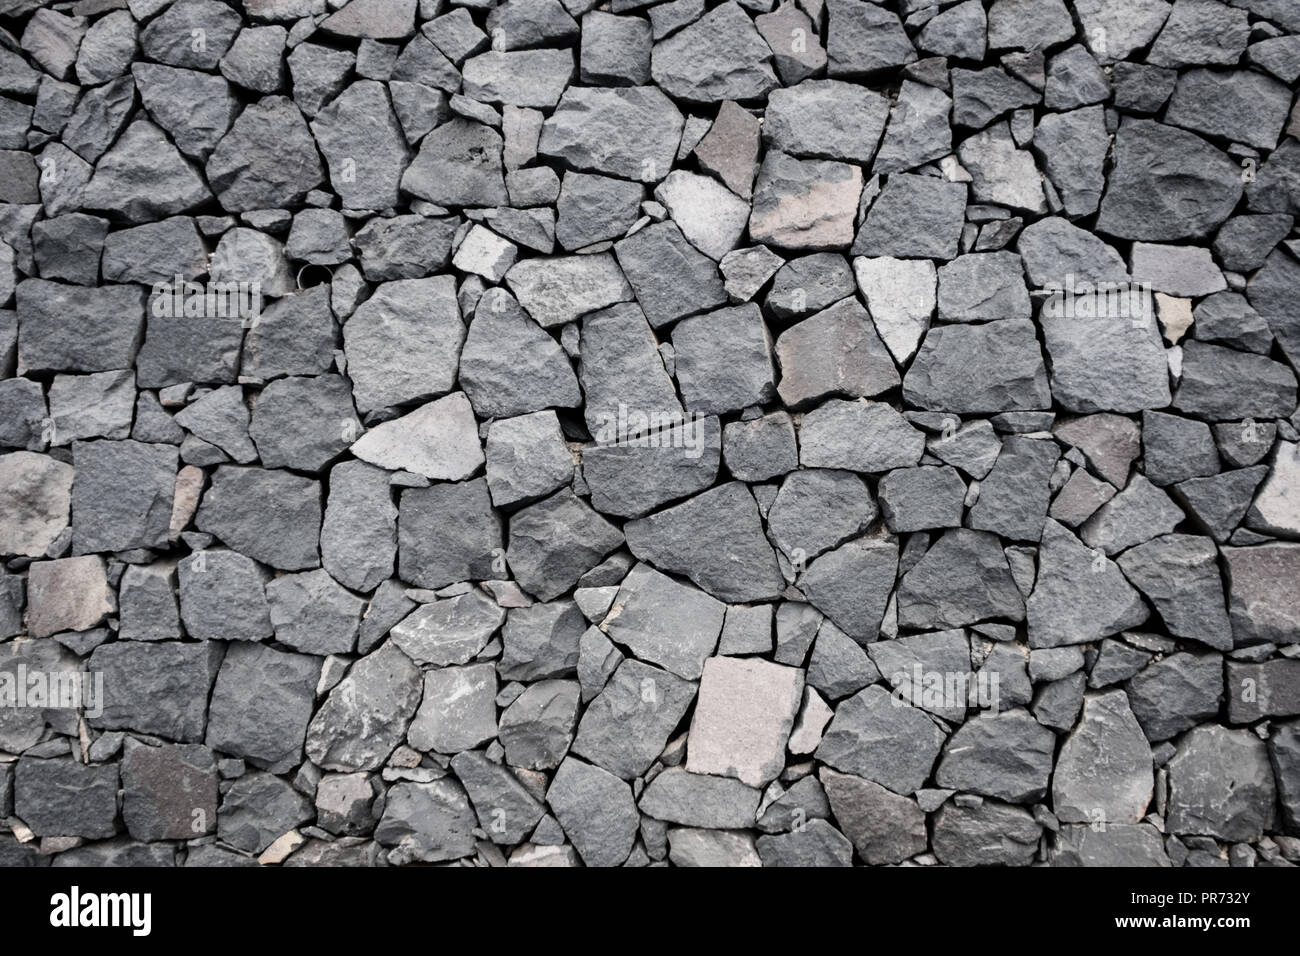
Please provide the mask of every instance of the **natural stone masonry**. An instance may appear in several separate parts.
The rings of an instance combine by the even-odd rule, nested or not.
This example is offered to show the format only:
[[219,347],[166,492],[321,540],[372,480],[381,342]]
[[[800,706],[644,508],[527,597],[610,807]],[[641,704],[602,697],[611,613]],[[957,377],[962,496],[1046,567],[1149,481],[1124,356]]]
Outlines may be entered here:
[[[833,866],[1283,866],[1300,864],[1300,115],[1300,15],[1285,0],[0,0],[0,866],[92,865]],[[18,697],[17,675],[86,675],[85,694]]]

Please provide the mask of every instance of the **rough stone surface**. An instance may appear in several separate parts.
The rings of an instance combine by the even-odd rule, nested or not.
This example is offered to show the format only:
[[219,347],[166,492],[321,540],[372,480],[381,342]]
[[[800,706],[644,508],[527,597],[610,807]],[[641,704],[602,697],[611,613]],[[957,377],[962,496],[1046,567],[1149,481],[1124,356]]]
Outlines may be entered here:
[[1294,0],[664,0],[0,0],[0,822],[0,866],[1280,866],[1300,862],[1300,308],[1299,14]]

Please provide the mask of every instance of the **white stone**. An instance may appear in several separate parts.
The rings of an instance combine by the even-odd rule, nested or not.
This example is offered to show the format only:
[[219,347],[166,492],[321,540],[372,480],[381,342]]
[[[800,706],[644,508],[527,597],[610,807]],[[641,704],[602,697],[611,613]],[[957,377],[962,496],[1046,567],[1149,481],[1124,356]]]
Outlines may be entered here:
[[74,470],[72,466],[47,456],[24,450],[0,456],[0,555],[20,555],[39,558],[68,525]]
[[835,714],[813,687],[805,687],[803,705],[788,743],[788,749],[791,754],[800,755],[813,753],[821,741],[824,729]]
[[1300,538],[1300,444],[1281,441],[1276,447],[1270,472],[1258,492],[1248,517],[1247,523],[1249,527],[1289,538]]
[[470,477],[485,461],[477,424],[468,398],[461,392],[456,392],[420,407],[405,416],[379,425],[369,431],[351,446],[352,453],[360,459],[390,470],[405,470],[432,479],[458,481]]
[[1158,318],[1165,340],[1172,345],[1178,344],[1191,326],[1194,320],[1192,299],[1172,296],[1157,291],[1154,296]]
[[753,658],[712,657],[705,661],[696,710],[689,732],[687,766],[688,771],[734,777],[751,786],[761,787],[776,778],[784,767],[785,750],[801,703],[804,682],[801,670]]
[[517,258],[518,250],[515,245],[484,227],[476,224],[470,230],[453,256],[452,264],[455,268],[478,275],[493,283],[500,282]]
[[936,302],[937,271],[933,261],[924,259],[917,260],[888,257],[871,258],[861,257],[853,261],[855,275],[878,333],[896,362],[902,364],[911,360],[929,326]]
[[737,245],[745,229],[750,213],[749,204],[712,178],[682,171],[674,171],[668,175],[655,191],[655,197],[666,207],[688,241],[714,260],[719,260]]

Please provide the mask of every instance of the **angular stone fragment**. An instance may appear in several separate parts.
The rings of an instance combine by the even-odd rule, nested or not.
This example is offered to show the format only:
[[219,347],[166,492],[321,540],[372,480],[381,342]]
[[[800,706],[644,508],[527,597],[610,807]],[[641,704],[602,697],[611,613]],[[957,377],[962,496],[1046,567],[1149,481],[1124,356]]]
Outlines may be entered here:
[[131,837],[145,841],[189,839],[211,830],[216,825],[218,788],[217,767],[210,750],[198,745],[168,745],[162,747],[134,746],[127,749],[121,767],[124,794],[123,818]]
[[1057,818],[1067,823],[1095,823],[1098,809],[1107,825],[1139,823],[1144,817],[1153,792],[1153,774],[1150,747],[1130,709],[1127,697],[1121,690],[1085,697],[1082,720],[1066,739],[1057,762],[1053,778],[1052,805]]
[[584,16],[582,21],[580,61],[580,78],[583,83],[592,86],[633,86],[650,82],[650,65],[652,42],[652,28],[644,19],[637,17],[617,17],[601,12],[594,12]]
[[1141,317],[1106,315],[1087,317],[1063,314],[1061,309],[1049,315],[1046,310],[1040,319],[1051,364],[1052,395],[1069,410],[1079,412],[1113,411],[1125,412],[1164,407],[1170,403],[1168,364],[1158,332],[1149,314]]
[[495,698],[497,694],[497,678],[494,665],[489,662],[461,667],[442,667],[425,672],[422,703],[410,725],[407,738],[411,746],[417,750],[451,754],[471,749],[495,737],[497,730]]
[[391,632],[393,642],[418,664],[442,667],[453,664],[466,664],[480,651],[506,618],[506,612],[482,591],[476,589],[454,597],[424,605],[395,625]]
[[1023,710],[1012,711],[967,722],[948,740],[935,775],[937,785],[975,793],[1014,803],[1027,803],[1040,799],[1046,792],[1051,771],[1055,745],[1055,735]]
[[320,472],[349,446],[361,429],[352,400],[352,391],[347,380],[337,374],[313,377],[291,377],[272,382],[262,390],[254,407],[249,433],[256,445],[263,464],[268,467]]
[[[694,149],[694,154],[702,169],[716,176],[739,197],[749,199],[752,194],[752,187],[758,160],[760,125],[752,113],[729,100],[720,106],[713,124]],[[777,63],[782,61],[778,52]]]
[[784,764],[784,751],[802,698],[803,676],[799,670],[759,660],[717,657],[705,662],[698,705],[692,722],[688,744],[687,770],[696,773],[713,773],[736,778],[751,786],[761,786],[776,777]]
[[206,173],[223,206],[231,211],[294,205],[323,179],[324,172],[313,140],[299,109],[286,97],[272,96],[246,108],[213,151],[207,162]]
[[820,158],[870,164],[886,122],[889,110],[887,101],[877,93],[856,85],[836,80],[809,80],[791,88],[775,90],[769,97],[764,119],[763,134],[768,147],[794,156]]
[[399,575],[404,579],[425,588],[439,588],[458,581],[500,578],[504,576],[501,520],[492,510],[486,480],[479,478],[472,481],[409,489],[402,493],[398,517],[398,551]]
[[1185,345],[1181,380],[1172,402],[1174,408],[1199,418],[1214,421],[1283,417],[1292,413],[1296,406],[1296,376],[1288,366],[1265,357],[1196,341],[1187,341]]
[[873,540],[865,537],[851,541],[813,561],[801,578],[800,585],[811,603],[823,612],[854,640],[864,644],[877,638],[897,569],[897,547],[893,540]]
[[938,316],[945,321],[979,321],[1006,318],[1029,318],[1030,306],[1020,256],[1006,251],[962,255],[938,269]]
[[897,15],[876,5],[855,0],[830,0],[827,5],[829,23],[827,44],[828,72],[831,77],[861,77],[907,64],[917,59],[917,55]]
[[680,142],[684,120],[676,107],[658,87],[641,86],[612,89],[573,87],[565,92],[552,114],[543,124],[538,149],[541,155],[563,159],[574,168],[602,173],[642,182],[658,182],[670,172]]
[[871,322],[871,317],[855,299],[845,299],[786,330],[776,341],[776,355],[782,373],[778,390],[786,406],[795,407],[832,395],[854,398],[875,396],[899,384],[899,376]]
[[558,343],[534,322],[504,289],[494,288],[484,293],[469,329],[460,358],[460,383],[478,416],[489,417],[518,415],[552,406],[565,408],[579,405],[581,393],[571,365]]
[[91,289],[66,285],[39,279],[27,279],[18,284],[16,291],[18,322],[18,354],[22,367],[29,371],[99,372],[132,367],[140,343],[146,302],[145,291],[138,286],[109,285]]
[[603,689],[589,704],[578,726],[571,752],[626,780],[641,776],[662,752],[666,743],[695,697],[696,684],[636,660],[625,660],[615,671]]
[[524,309],[545,329],[570,322],[585,314],[631,298],[632,291],[613,257],[607,254],[561,258],[538,258],[521,260],[508,271],[506,281]]
[[746,422],[727,423],[723,433],[723,456],[733,477],[745,481],[759,481],[793,470],[798,464],[795,432],[789,415],[781,412]]
[[74,477],[74,467],[54,458],[26,451],[18,451],[0,456],[0,554],[42,557],[50,546],[68,526]]
[[[896,362],[907,363],[917,352],[917,347],[930,325],[931,316],[935,308],[935,265],[929,259],[894,259],[892,255],[869,259],[865,257],[853,260],[853,271],[871,314],[871,320]],[[836,307],[836,316],[858,310],[858,302],[845,302]]]
[[503,650],[498,668],[503,679],[528,681],[572,675],[580,659],[585,620],[576,603],[567,599],[515,608],[510,611],[502,635]]
[[804,415],[800,431],[800,459],[805,467],[839,468],[863,472],[878,472],[917,465],[924,450],[924,434],[913,427],[892,407],[880,402],[858,401],[854,402],[831,399]]
[[1059,448],[1052,442],[1012,436],[1005,440],[997,462],[981,485],[980,498],[970,510],[968,526],[974,529],[995,532],[1004,538],[1035,541],[1040,539],[1049,501],[1049,482],[1059,456]]
[[14,813],[38,836],[67,836],[101,839],[113,836],[116,831],[118,768],[114,765],[84,765],[71,758],[41,759],[26,757],[17,762],[14,774]]
[[284,570],[301,570],[318,566],[320,562],[318,545],[321,521],[320,483],[285,471],[223,465],[216,470],[195,519],[198,529],[213,534],[232,548],[270,566]]
[[1271,716],[1289,716],[1300,713],[1300,660],[1274,659],[1260,663],[1237,662],[1230,660],[1226,662],[1225,685],[1228,695],[1228,718],[1231,723],[1249,723]]
[[1081,529],[1080,536],[1086,544],[1112,555],[1162,534],[1168,534],[1185,516],[1181,509],[1162,491],[1154,486],[1143,475],[1135,474],[1129,485],[1099,509]]
[[215,389],[192,402],[176,414],[175,421],[193,436],[213,445],[240,464],[249,464],[258,458],[257,450],[249,436],[249,412],[241,386],[226,386]]
[[651,74],[656,84],[670,95],[691,101],[712,102],[760,98],[778,84],[771,66],[772,53],[739,3],[727,2],[715,8],[693,24],[654,46],[651,59]]
[[770,337],[757,305],[748,304],[687,319],[674,327],[672,339],[675,353],[676,375],[688,413],[717,414],[764,403],[773,397],[775,389]]
[[[639,558],[668,572],[685,574],[720,601],[737,602],[773,599],[785,588],[772,548],[764,536],[758,509],[751,494],[743,484],[734,482],[716,487],[685,502],[627,523],[624,528],[630,550]],[[697,533],[701,522],[708,521],[713,532],[706,538]]]
[[487,51],[466,61],[462,68],[465,95],[482,102],[501,103],[515,106],[551,109],[556,105],[572,78],[575,67],[573,54],[570,50],[538,49],[537,50]]
[[785,264],[776,274],[765,304],[770,313],[780,319],[791,319],[819,311],[853,293],[855,287],[853,272],[843,257],[835,253],[815,253],[795,258]]
[[358,458],[391,470],[407,470],[433,479],[461,480],[473,474],[485,461],[470,403],[463,393],[453,393],[421,407],[407,415],[373,428],[352,445],[351,450]]
[[1231,65],[1237,62],[1248,41],[1248,19],[1245,11],[1209,0],[1177,0],[1148,56],[1148,61],[1160,66],[1175,67],[1199,64]]
[[1051,859],[1051,866],[1144,867],[1166,867],[1173,866],[1165,849],[1161,833],[1153,825],[1142,823],[1135,825],[1108,825],[1104,831],[1092,825],[1076,825],[1061,827]]
[[1228,729],[1212,724],[1193,729],[1182,741],[1168,766],[1170,787],[1167,829],[1176,834],[1205,835],[1233,842],[1257,841],[1271,821],[1276,790],[1265,744],[1249,731]]
[[86,631],[98,624],[105,616],[115,610],[115,599],[106,576],[104,561],[97,555],[84,556],[36,562],[30,566],[27,588],[27,629],[32,637],[47,637],[61,631]]
[[392,500],[388,474],[381,469],[363,462],[338,463],[330,472],[329,492],[321,531],[320,544],[323,567],[340,583],[356,591],[369,592],[392,575],[396,554],[396,523],[398,511]]
[[329,164],[330,179],[345,208],[382,210],[396,205],[401,177],[408,160],[405,138],[393,113],[383,85],[372,80],[359,80],[350,86],[324,109],[317,113],[311,124],[311,132]]
[[126,568],[119,586],[120,637],[131,640],[162,640],[180,637],[180,623],[174,586],[174,566],[169,563],[161,562],[151,565],[137,565]]
[[505,845],[518,843],[525,839],[544,814],[544,807],[514,776],[509,769],[489,760],[478,752],[463,752],[452,758],[452,768],[465,788],[474,807],[481,829],[488,833],[493,842]]
[[321,659],[312,656],[282,652],[260,644],[237,643],[230,646],[221,664],[211,698],[205,742],[210,748],[248,760],[256,766],[275,772],[286,772],[301,761],[304,741],[315,701],[315,690],[321,674]]
[[799,565],[863,532],[878,515],[878,510],[865,484],[857,475],[845,471],[810,469],[789,474],[768,510],[768,535],[794,564]]
[[615,252],[626,279],[651,324],[657,328],[685,315],[724,304],[727,297],[717,265],[703,253],[691,245],[675,223],[666,221],[648,226],[616,244]]
[[130,730],[179,742],[195,742],[202,739],[208,718],[208,701],[222,658],[222,646],[216,642],[185,643],[169,642],[145,643],[121,641],[100,645],[92,654],[87,668],[92,672],[102,672],[104,683],[103,714],[89,719],[91,726],[108,730]]
[[510,523],[509,547],[506,557],[520,584],[541,600],[550,600],[571,587],[576,580],[622,542],[622,534],[567,490],[514,514]]
[[[890,114],[889,123],[872,168],[875,173],[889,173],[909,170],[951,153],[951,130],[948,120],[952,107],[952,99],[941,90],[905,79]],[[955,10],[978,8],[978,4],[958,4]]]
[[714,652],[723,623],[724,606],[707,594],[680,583],[644,564],[638,564],[626,576],[601,626],[611,639],[628,648],[639,658],[661,666],[687,680],[699,680],[706,659]]
[[924,815],[913,799],[895,794],[873,782],[854,776],[824,769],[820,773],[833,812],[861,857],[870,866],[886,865],[900,862],[924,851],[927,844]]
[[737,246],[745,229],[749,213],[749,204],[711,178],[675,170],[655,190],[655,198],[663,203],[688,240],[712,259],[719,260]]
[[1117,561],[1125,575],[1152,601],[1171,634],[1203,643],[1220,650],[1230,650],[1233,643],[1217,561],[1217,550],[1210,539],[1172,534],[1160,537],[1125,552]]
[[872,685],[840,704],[815,753],[816,758],[840,771],[865,778],[901,795],[910,795],[925,784],[946,736],[933,719],[905,702],[899,703],[883,687]]
[[267,586],[267,594],[277,641],[302,652],[321,655],[350,653],[354,649],[365,602],[334,581],[326,571],[319,569],[310,572],[279,576]]
[[404,737],[421,698],[422,684],[420,671],[394,644],[386,643],[377,650],[357,661],[346,676],[330,693],[311,721],[306,734],[306,754],[311,761],[324,769],[350,772],[378,769]]
[[567,172],[564,177],[557,204],[556,238],[565,249],[574,250],[603,240],[622,237],[638,218],[644,189],[640,184],[611,177],[573,172]]
[[[853,255],[910,257],[948,260],[956,257],[966,202],[965,184],[947,182],[936,178],[907,173],[892,175],[864,218],[852,248]],[[851,4],[857,0],[842,0]]]
[[440,862],[469,856],[475,849],[474,831],[477,820],[465,791],[454,779],[444,778],[425,783],[399,782],[389,790],[383,815],[375,829],[375,841],[381,845],[393,847],[387,857],[396,866],[412,862]]
[[900,469],[890,472],[882,478],[879,485],[880,507],[887,526],[896,534],[933,528],[960,527],[964,511],[962,504],[966,493],[966,486],[955,469],[948,467],[921,466],[917,468]]
[[956,528],[945,533],[903,577],[898,592],[898,613],[900,626],[921,629],[939,629],[965,626],[988,618],[1023,619],[1024,603],[996,536],[985,532]]
[[1017,148],[1007,123],[999,123],[967,139],[958,149],[958,156],[962,165],[972,177],[972,197],[978,201],[1002,205],[1032,213],[1042,213],[1047,211],[1040,177],[1031,152]]
[[800,160],[774,149],[766,155],[758,173],[749,225],[750,239],[788,249],[821,249],[843,247],[853,241],[853,227],[863,183],[861,170],[856,166],[824,160]]
[[1026,604],[1030,647],[1052,647],[1090,642],[1144,622],[1149,614],[1138,593],[1125,579],[1119,568],[1101,551],[1090,550],[1069,531],[1054,520],[1048,519],[1044,525],[1037,582]]
[[178,568],[181,619],[189,636],[199,640],[259,641],[272,636],[273,632],[265,590],[269,575],[252,560],[239,552],[224,550],[204,550],[179,561]]
[[950,866],[990,866],[994,865],[1025,866],[1031,862],[1038,847],[1042,830],[1028,810],[993,801],[985,801],[976,806],[959,806],[950,801],[940,808],[934,822],[933,850],[940,862]]
[[553,412],[547,411],[510,419],[499,419],[491,425],[486,443],[487,477],[494,504],[500,507],[545,496],[568,482],[573,477],[573,460],[565,444],[558,420]]
[[504,204],[507,200],[502,167],[502,138],[495,130],[467,119],[454,118],[433,130],[421,142],[420,152],[402,174],[401,189],[431,203],[452,206],[484,206]]
[[1167,657],[1148,666],[1129,681],[1126,687],[1132,709],[1148,739],[1154,742],[1172,738],[1183,731],[1217,715],[1223,691],[1222,657],[1217,654],[1195,654],[1182,652]]
[[1163,25],[1172,6],[1164,0],[1141,0],[1135,3],[1128,3],[1123,0],[1076,0],[1074,5],[1083,27],[1083,37],[1093,55],[1103,64],[1127,59],[1132,52],[1148,45]]
[[348,368],[358,406],[365,410],[404,403],[449,390],[454,384],[460,346],[465,337],[451,276],[384,282],[372,297],[360,306],[345,326],[344,334]]
[[1238,646],[1267,642],[1286,644],[1297,643],[1297,627],[1300,619],[1300,545],[1278,543],[1248,548],[1226,547],[1222,549],[1227,571],[1229,613],[1234,639]]
[[693,773],[680,768],[670,768],[656,777],[643,793],[639,805],[641,812],[669,823],[718,829],[750,827],[754,825],[761,792],[730,778]]
[[638,517],[671,500],[698,493],[712,484],[718,472],[721,438],[717,417],[707,417],[665,426],[639,437],[613,438],[610,443],[598,443],[584,449],[582,461],[583,477],[591,491],[593,507],[602,513],[627,517]]
[[640,823],[640,818],[629,785],[612,774],[573,758],[566,758],[557,771],[546,795],[547,802],[585,863],[590,866],[617,866],[624,862],[631,851]]
[[578,684],[570,680],[543,680],[530,685],[501,715],[498,736],[504,749],[507,763],[523,769],[548,770],[557,767],[569,749],[576,728],[580,689]]
[[1243,184],[1239,165],[1195,134],[1146,120],[1132,119],[1122,125],[1116,136],[1114,166],[1101,205],[1096,229],[1118,237],[1150,241],[1168,241],[1205,235],[1225,221],[1240,197]]
[[1067,214],[1073,216],[1087,215],[1097,210],[1105,183],[1103,165],[1109,146],[1102,106],[1092,106],[1067,112],[1049,114],[1042,119],[1035,131],[1034,150],[1041,158],[1044,170],[1059,194]]
[[1051,402],[1048,374],[1032,323],[1019,319],[1005,319],[978,325],[936,326],[929,331],[914,362],[904,378],[903,391],[905,401],[914,406],[930,410],[963,413],[992,413],[1017,410],[1046,408]]

